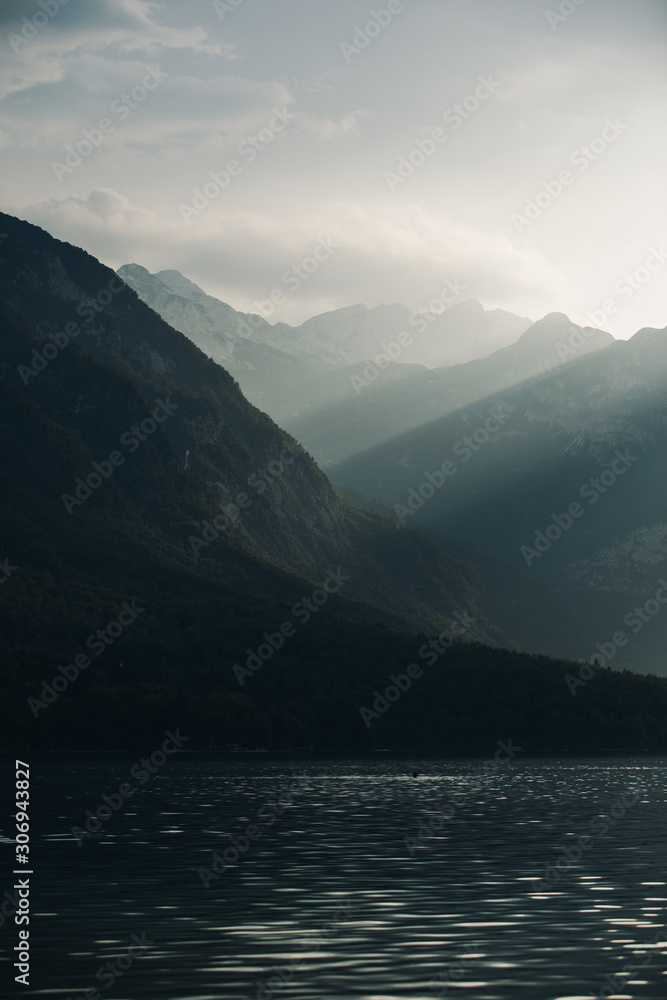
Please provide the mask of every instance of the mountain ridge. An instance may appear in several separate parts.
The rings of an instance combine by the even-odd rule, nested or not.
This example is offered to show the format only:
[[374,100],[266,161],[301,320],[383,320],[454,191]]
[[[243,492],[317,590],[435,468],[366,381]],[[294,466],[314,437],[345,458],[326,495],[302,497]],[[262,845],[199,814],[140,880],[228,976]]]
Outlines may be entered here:
[[[356,507],[342,497],[300,444],[244,398],[234,377],[173,328],[95,258],[25,222],[1,215],[9,256],[0,272],[0,309],[3,349],[0,359],[0,459],[3,470],[1,549],[9,575],[0,591],[3,670],[0,676],[0,746],[33,749],[126,749],[151,744],[176,717],[198,745],[370,749],[388,746],[436,751],[485,747],[486,734],[511,728],[527,747],[607,746],[617,730],[598,714],[621,721],[626,746],[661,746],[660,711],[667,687],[655,680],[600,673],[594,698],[588,689],[573,700],[563,677],[577,665],[513,652],[514,638],[495,622],[494,600],[474,563],[416,531],[401,529],[371,504]],[[360,722],[359,707],[402,676],[413,659],[431,661],[422,681],[416,661],[409,694],[371,729]],[[118,637],[119,611],[128,603],[137,620]],[[86,641],[112,623],[113,643]],[[81,649],[94,653],[83,669]]]
[[[423,470],[436,468],[443,455],[451,454],[456,441],[482,427],[490,407],[504,405],[512,415],[493,435],[480,435],[481,446],[471,443],[469,457],[459,449],[458,472],[432,499],[411,511],[409,519],[440,538],[449,551],[454,537],[460,547],[454,551],[478,565],[492,593],[506,594],[504,609],[494,614],[511,633],[522,627],[520,609],[512,611],[511,601],[528,601],[531,587],[545,587],[542,609],[536,608],[534,636],[524,648],[545,650],[554,655],[584,656],[620,628],[633,605],[642,606],[667,570],[667,537],[661,501],[667,487],[664,458],[667,447],[667,328],[643,330],[627,341],[617,341],[598,351],[581,355],[563,365],[396,436],[330,468],[333,480],[389,505],[403,505],[424,478]],[[627,648],[615,651],[616,664],[665,673],[662,647],[667,636],[667,621],[658,616]],[[546,639],[550,603],[568,625],[565,635],[578,639],[566,649]],[[582,629],[572,627],[576,617],[587,622]],[[566,513],[574,503],[577,516]]]
[[[141,450],[141,461],[126,461],[74,516],[110,504],[123,484],[140,518],[147,518],[185,547],[185,561],[194,557],[188,538],[199,538],[217,515],[228,522],[212,547],[197,551],[200,561],[259,558],[254,577],[266,572],[266,561],[314,584],[335,563],[357,569],[347,589],[349,597],[377,606],[378,613],[435,626],[451,611],[464,611],[463,600],[445,580],[458,580],[471,595],[479,587],[474,570],[431,550],[425,539],[397,534],[390,521],[360,511],[344,501],[304,449],[268,417],[246,401],[232,377],[181,334],[169,327],[126,286],[95,314],[81,342],[73,340],[22,388],[69,432],[75,432],[90,453],[71,468],[53,470],[59,493],[73,495],[72,483],[118,448],[124,431],[138,421],[150,420],[155,398],[169,396],[179,413],[156,429]],[[3,215],[2,224],[14,241],[15,264],[0,274],[2,297],[23,319],[19,324],[7,320],[8,346],[17,367],[66,328],[66,323],[114,279],[114,273],[84,253],[54,240],[42,231]],[[440,578],[423,579],[423,560],[439,564]],[[479,637],[502,636],[492,625],[481,626]],[[86,394],[88,381],[105,387],[92,398]],[[114,400],[114,412],[104,413],[104,393]],[[23,382],[16,369],[4,373],[17,386]],[[166,492],[160,501],[154,493],[159,480]],[[150,469],[156,484],[141,475]],[[97,410],[101,413],[91,425],[90,415]],[[186,493],[174,488],[181,479]]]

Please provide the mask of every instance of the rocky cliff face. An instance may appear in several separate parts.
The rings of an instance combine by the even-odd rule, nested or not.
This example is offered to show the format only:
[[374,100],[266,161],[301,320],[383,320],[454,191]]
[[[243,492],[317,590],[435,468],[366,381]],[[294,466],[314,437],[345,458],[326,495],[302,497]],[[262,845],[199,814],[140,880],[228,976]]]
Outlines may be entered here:
[[[32,517],[45,516],[61,529],[95,539],[115,519],[127,545],[132,534],[150,534],[157,551],[162,547],[191,572],[211,574],[233,590],[301,595],[304,585],[315,584],[332,568],[340,567],[349,579],[344,594],[352,603],[350,615],[436,626],[454,611],[475,611],[474,635],[492,641],[510,641],[484,617],[481,581],[470,566],[445,555],[421,537],[403,534],[379,515],[361,511],[345,502],[301,446],[244,398],[235,380],[184,336],[170,327],[111,271],[82,251],[57,241],[35,227],[3,215],[10,261],[0,272],[0,290],[5,318],[3,377],[18,405],[7,416],[7,435],[16,442],[37,441],[44,464],[27,475],[25,469],[15,473],[17,505]],[[113,470],[102,484],[90,488],[100,475],[94,463]],[[44,440],[51,439],[54,447],[45,451]]]

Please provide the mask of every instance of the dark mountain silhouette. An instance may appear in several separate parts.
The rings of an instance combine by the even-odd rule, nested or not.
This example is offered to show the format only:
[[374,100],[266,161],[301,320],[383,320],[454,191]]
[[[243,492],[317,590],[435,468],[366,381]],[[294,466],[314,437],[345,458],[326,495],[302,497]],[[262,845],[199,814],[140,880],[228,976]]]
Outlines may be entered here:
[[[554,371],[516,385],[358,455],[332,470],[336,482],[378,499],[401,515],[398,505],[408,509],[402,523],[417,523],[436,533],[448,550],[473,559],[504,609],[496,608],[496,617],[510,633],[519,628],[523,647],[587,658],[616,631],[626,631],[629,641],[613,655],[613,663],[665,673],[663,651],[667,630],[667,615],[657,614],[639,628],[625,619],[633,608],[652,600],[667,569],[667,524],[664,512],[666,449],[667,330],[642,330],[629,341],[616,342],[602,351],[570,361]],[[456,464],[456,473],[421,506],[415,497],[426,472],[438,468],[446,456]],[[552,597],[527,604],[526,592],[546,587]],[[491,412],[507,416],[491,435],[484,429]],[[560,642],[547,637],[555,621],[563,625]],[[577,617],[585,627],[584,636],[568,626]],[[525,609],[531,607],[528,643]],[[580,504],[570,524],[570,504]]]
[[[532,745],[602,745],[609,737],[608,721],[594,716],[600,705],[624,720],[627,746],[659,746],[666,687],[656,681],[599,675],[601,699],[572,697],[563,676],[574,666],[488,647],[515,643],[486,613],[494,601],[473,565],[365,504],[364,509],[343,498],[300,445],[245,399],[232,377],[150,309],[106,267],[84,252],[5,214],[0,226],[8,234],[0,283],[3,346],[1,364],[2,566],[2,739],[6,746],[123,748],[155,740],[174,719],[206,744],[366,747],[385,741],[434,749],[493,745],[508,725]],[[412,660],[433,668],[421,688],[413,674],[410,694],[373,728],[365,728],[358,709],[401,677]],[[518,684],[542,692],[543,710],[516,710]],[[459,640],[434,657],[426,643]],[[502,697],[479,694],[486,681],[505,690]]]

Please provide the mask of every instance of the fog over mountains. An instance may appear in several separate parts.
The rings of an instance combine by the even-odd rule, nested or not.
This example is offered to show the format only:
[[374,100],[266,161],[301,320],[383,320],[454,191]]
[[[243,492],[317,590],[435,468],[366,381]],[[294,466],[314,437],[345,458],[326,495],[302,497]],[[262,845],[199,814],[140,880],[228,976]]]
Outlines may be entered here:
[[[514,581],[549,587],[556,601],[542,604],[542,615],[553,615],[556,607],[582,617],[589,638],[568,653],[585,657],[623,624],[633,606],[652,599],[665,570],[667,531],[664,514],[665,466],[665,387],[667,380],[667,330],[643,330],[631,338],[570,362],[549,373],[521,382],[346,460],[330,472],[336,481],[383,500],[404,523],[418,522],[446,539],[494,576],[496,597],[508,600],[506,626],[526,618],[525,607],[510,611]],[[632,644],[617,656],[664,672],[663,652],[667,623],[660,615],[643,624]],[[451,476],[426,500],[418,493],[426,473],[439,468],[446,457],[456,464]],[[503,414],[490,434],[486,429],[489,414]],[[560,642],[569,643],[575,633],[566,627]],[[565,516],[573,503],[581,506],[575,518]],[[565,652],[561,644],[549,651]]]
[[323,467],[527,377],[559,366],[563,360],[605,347],[614,340],[611,335],[588,328],[584,332],[559,313],[536,323],[500,310],[486,311],[476,299],[447,303],[461,293],[455,282],[445,283],[440,299],[430,304],[441,311],[412,312],[399,304],[369,309],[360,304],[317,316],[296,328],[269,323],[260,316],[244,314],[210,296],[174,270],[153,275],[137,264],[122,266],[117,272],[153,310],[234,375],[245,395],[300,439]]
[[[488,313],[474,299],[454,303],[440,315],[413,314],[398,304],[371,310],[357,305],[315,317],[295,329],[236,313],[172,271],[153,276],[131,264],[118,272],[143,298],[209,354],[229,366],[244,391],[301,441],[334,481],[397,519],[400,526],[421,526],[448,551],[474,563],[488,586],[495,621],[521,648],[586,659],[623,623],[637,594],[649,601],[667,552],[667,528],[661,506],[664,435],[662,397],[667,379],[667,334],[642,330],[627,342],[617,342],[605,331],[573,325],[565,314],[553,313],[534,323],[497,310]],[[661,649],[667,634],[667,619],[643,623],[631,645],[613,651],[614,665],[665,672]],[[292,368],[289,398],[266,371],[260,391],[257,373],[266,358],[257,354],[252,371],[234,362],[238,349],[246,351],[277,345],[304,367]],[[571,503],[583,504],[576,519],[567,514]],[[198,323],[189,315],[196,304]]]
[[152,275],[140,265],[128,264],[118,269],[118,274],[153,308],[178,329],[193,339],[208,353],[217,347],[221,360],[234,361],[232,343],[240,338],[278,350],[329,369],[335,369],[371,359],[404,330],[412,334],[416,342],[400,351],[402,363],[418,363],[430,368],[462,363],[483,356],[511,343],[531,325],[530,321],[499,309],[488,312],[474,299],[462,299],[465,289],[456,282],[445,282],[440,296],[430,303],[430,308],[415,314],[402,304],[384,305],[369,309],[361,303],[316,316],[295,328],[283,323],[271,324],[260,315],[240,313],[206,293],[177,271],[162,271]]
[[[17,218],[2,214],[0,226],[7,235],[0,285],[3,328],[2,383],[3,548],[17,572],[2,592],[5,648],[14,673],[4,690],[7,734],[44,746],[121,745],[135,733],[149,734],[156,703],[163,714],[177,698],[194,728],[223,734],[223,741],[292,746],[324,739],[329,746],[373,746],[385,737],[438,749],[469,737],[482,713],[499,725],[517,710],[516,683],[550,693],[542,715],[527,704],[523,731],[536,746],[569,739],[604,740],[595,707],[610,699],[607,716],[632,711],[638,720],[649,689],[601,671],[597,695],[574,699],[564,679],[597,652],[604,665],[666,675],[662,654],[667,628],[658,593],[667,570],[667,525],[664,518],[667,331],[643,330],[625,343],[554,313],[533,324],[467,300],[426,321],[429,364],[439,357],[470,358],[448,366],[428,367],[396,353],[405,332],[422,348],[415,318],[402,306],[352,307],[315,317],[297,328],[271,324],[214,300],[174,270],[153,275],[135,263],[114,272],[86,253]],[[456,636],[448,667],[434,674],[438,706],[454,689],[453,670],[464,669],[456,705],[424,717],[429,685],[380,729],[359,728],[358,708],[368,694],[415,658],[439,660],[438,643]],[[83,639],[132,599],[143,609],[133,631],[104,659],[48,717],[48,679],[73,658]],[[504,695],[479,701],[480,677],[509,671]],[[627,717],[626,739],[654,741],[654,735]],[[112,722],[114,700],[129,694],[134,711]],[[254,686],[254,673],[270,658],[271,670]]]

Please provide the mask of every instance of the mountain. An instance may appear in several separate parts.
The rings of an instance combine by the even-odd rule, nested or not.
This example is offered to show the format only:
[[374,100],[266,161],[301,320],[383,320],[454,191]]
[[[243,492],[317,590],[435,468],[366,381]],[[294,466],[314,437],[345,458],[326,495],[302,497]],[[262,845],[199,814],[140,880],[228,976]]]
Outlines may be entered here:
[[[402,524],[418,524],[440,539],[446,549],[475,562],[494,596],[494,620],[519,638],[523,648],[586,659],[607,647],[612,665],[666,674],[663,649],[667,636],[667,620],[654,596],[667,576],[667,524],[663,505],[667,481],[667,330],[644,329],[628,341],[620,341],[594,353],[577,357],[552,371],[506,388],[344,461],[331,472],[338,483],[384,502]],[[618,648],[612,649],[612,635],[623,632]],[[546,344],[553,338],[543,320]]]
[[[153,275],[136,263],[120,267],[117,273],[153,308],[177,329],[194,339],[201,349],[210,354],[210,347],[221,350],[223,340],[225,354],[218,357],[221,362],[234,360],[234,342],[241,337],[252,343],[283,352],[320,368],[333,369],[371,360],[384,346],[402,333],[419,332],[419,344],[403,347],[401,363],[419,363],[432,368],[461,363],[482,357],[514,342],[531,325],[531,321],[499,309],[486,311],[477,300],[452,301],[452,290],[446,287],[427,309],[414,314],[403,304],[383,305],[370,309],[361,303],[341,308],[313,317],[297,327],[282,323],[270,324],[259,315],[241,313],[205,292],[176,270],[165,270]],[[196,309],[185,309],[185,302],[191,303]],[[164,293],[170,290],[180,302]]]
[[[407,326],[411,310],[401,304],[383,305],[370,309],[361,303],[327,312],[311,318],[298,327],[290,327],[285,324],[277,324],[270,333],[271,343],[279,344],[282,349],[299,357],[319,361],[332,369],[343,367],[359,360],[363,360],[379,350],[381,341],[385,338],[394,336]],[[249,335],[259,342],[267,343],[267,330],[258,327]]]
[[[346,566],[350,576],[345,595],[375,608],[382,618],[438,626],[450,612],[465,610],[458,589],[476,590],[475,570],[443,556],[422,538],[398,532],[390,520],[358,510],[341,497],[301,446],[246,400],[230,375],[152,311],[117,276],[85,253],[53,239],[38,229],[5,217],[13,257],[0,276],[3,301],[16,318],[5,336],[16,364],[6,372],[28,423],[28,401],[39,408],[40,420],[53,421],[78,444],[69,462],[50,467],[50,500],[25,497],[25,504],[47,507],[59,523],[78,531],[119,504],[167,535],[181,550],[181,560],[225,564],[225,560],[243,558],[253,581],[263,580],[269,592],[276,593],[275,575],[294,574],[298,589],[324,575],[333,564]],[[91,463],[119,449],[125,460],[102,491],[69,509],[61,495],[73,496],[76,479],[91,474]],[[217,514],[224,524],[214,544],[192,544]],[[155,400],[173,399],[176,410],[162,421],[152,417]],[[140,430],[130,433],[139,417],[155,425],[145,445]],[[68,337],[66,323],[78,322],[79,332]],[[429,579],[424,577],[424,560],[434,560]],[[482,626],[478,638],[489,638],[494,627]]]
[[117,273],[124,282],[136,291],[139,297],[172,327],[189,337],[206,355],[225,367],[240,384],[247,399],[277,418],[294,412],[293,398],[296,390],[314,374],[326,370],[324,365],[301,359],[260,341],[256,342],[242,332],[256,329],[250,322],[267,331],[266,340],[270,341],[273,328],[260,317],[239,313],[226,304],[208,295],[177,271],[162,271],[152,276],[145,267],[130,263],[118,269]]
[[415,332],[415,343],[412,349],[415,361],[431,369],[463,364],[484,357],[514,343],[531,325],[531,320],[500,309],[486,311],[478,300],[471,298],[453,304],[438,312],[423,310],[411,319],[410,326]]
[[283,323],[272,325],[258,315],[244,314],[206,293],[176,270],[162,271],[152,275],[142,265],[127,264],[118,269],[118,275],[169,324],[187,336],[208,355],[230,371],[249,400],[269,413],[281,425],[300,429],[324,410],[332,413],[335,424],[338,411],[346,413],[357,398],[356,384],[374,358],[388,350],[398,363],[392,365],[392,376],[399,380],[416,370],[458,364],[487,354],[513,342],[531,325],[530,321],[500,310],[487,311],[473,298],[445,308],[445,300],[434,300],[430,305],[439,310],[413,314],[403,304],[385,305],[370,309],[360,303],[313,317],[297,328]]
[[[359,365],[338,373],[340,392],[347,394],[339,402],[317,405],[314,400],[326,398],[324,393],[315,393],[303,402],[302,414],[284,420],[285,425],[311,452],[324,468],[332,467],[337,463],[386,440],[460,409],[539,374],[547,373],[575,358],[604,349],[615,342],[610,334],[591,328],[582,328],[572,324],[564,314],[552,313],[522,332],[517,342],[479,360],[432,371],[404,365]],[[331,375],[313,377],[310,384],[316,386],[331,380]]]
[[[574,703],[563,680],[575,665],[484,646],[513,644],[485,613],[490,599],[475,568],[414,531],[400,529],[373,505],[354,506],[335,489],[298,443],[245,400],[232,376],[166,323],[111,271],[83,251],[13,217],[1,215],[7,256],[0,271],[2,350],[0,356],[1,576],[0,745],[5,749],[125,749],[154,746],[167,727],[182,726],[193,747],[234,745],[285,748],[307,745],[356,750],[388,745],[433,750],[494,747],[500,734],[521,737],[528,746],[663,746],[667,684],[604,672],[593,695],[587,690]],[[360,707],[371,705],[378,722],[365,726]],[[609,720],[619,719],[624,733],[619,738]]]
[[[138,593],[150,592],[168,633],[160,587],[175,601],[180,593],[189,609],[185,619],[210,670],[211,640],[227,673],[283,621],[314,618],[323,597],[326,607],[320,619],[337,615],[342,649],[356,648],[354,663],[371,642],[390,649],[389,629],[413,636],[441,632],[460,616],[468,638],[509,646],[512,641],[485,618],[483,586],[473,566],[448,556],[418,533],[399,532],[392,520],[346,502],[299,444],[247,401],[230,375],[149,309],[116,275],[82,250],[58,241],[36,227],[3,214],[1,221],[9,257],[0,273],[3,330],[2,377],[3,552],[16,569],[15,586],[2,589],[8,605],[4,637],[20,693],[39,693],[41,683],[71,657],[91,627]],[[148,681],[168,655],[153,630],[155,650],[144,649]],[[198,592],[214,610],[200,628],[191,610]],[[126,658],[124,681],[142,674],[141,657]],[[312,649],[313,662],[333,648],[327,625],[321,653]],[[15,691],[7,703],[23,718]],[[359,638],[359,623],[368,623],[370,631]],[[320,629],[310,627],[315,647]]]
[[[260,316],[240,313],[204,292],[177,271],[162,271],[153,275],[138,264],[128,264],[117,272],[153,310],[234,375],[247,398],[262,408],[303,443],[324,467],[530,376],[554,368],[572,356],[598,350],[613,342],[611,334],[573,326],[565,315],[554,313],[535,324],[500,310],[487,311],[474,299],[457,302],[440,312],[411,313],[404,305],[382,306],[371,309],[359,304],[316,316],[295,328],[282,324],[271,325]],[[388,351],[392,360],[373,362]]]
[[[486,311],[478,301],[471,299],[451,304],[449,298],[437,298],[430,304],[433,308],[414,313],[402,304],[383,305],[370,309],[362,304],[341,308],[313,317],[294,329],[281,324],[276,325],[271,343],[302,358],[322,360],[334,368],[371,360],[402,334],[417,335],[418,343],[402,345],[398,363],[416,363],[432,368],[455,364],[482,357],[501,347],[514,342],[529,325],[531,321],[500,310]],[[265,326],[253,332],[254,339],[269,343]]]

